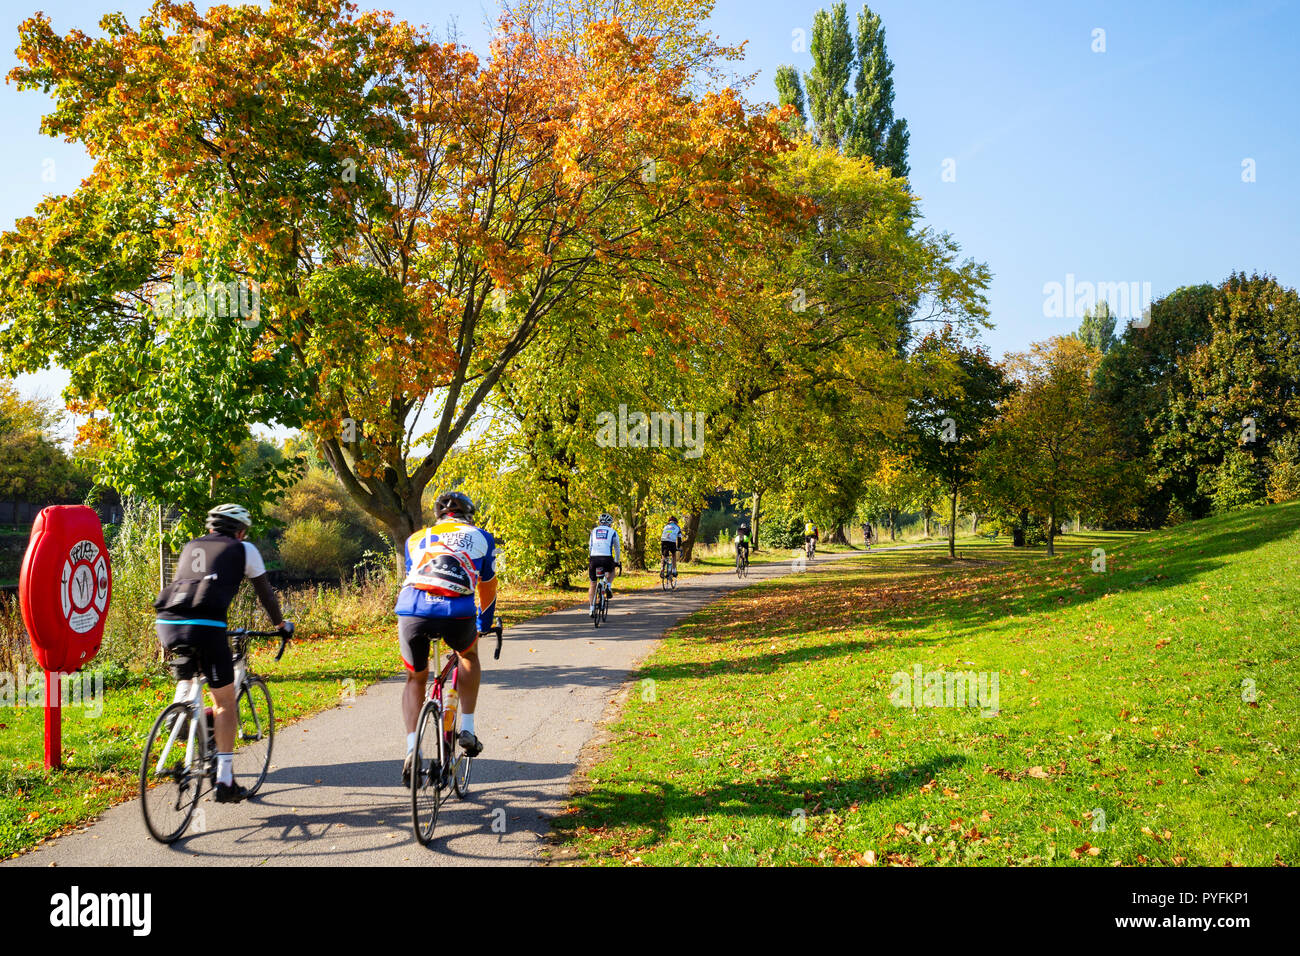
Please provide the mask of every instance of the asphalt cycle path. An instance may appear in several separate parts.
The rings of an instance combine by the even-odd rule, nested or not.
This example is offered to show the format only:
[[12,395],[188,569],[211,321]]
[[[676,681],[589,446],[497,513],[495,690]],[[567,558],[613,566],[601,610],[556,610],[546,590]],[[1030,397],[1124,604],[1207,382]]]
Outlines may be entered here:
[[[485,751],[473,761],[470,793],[462,800],[452,795],[440,810],[433,844],[426,849],[413,839],[410,793],[399,784],[405,748],[400,712],[401,674],[369,687],[354,700],[277,730],[271,768],[258,796],[237,805],[215,804],[210,791],[203,797],[187,834],[170,847],[155,843],[145,831],[138,797],[109,809],[96,821],[7,863],[19,866],[197,866],[230,865],[393,866],[534,864],[553,818],[566,804],[580,753],[638,663],[647,656],[667,630],[694,611],[747,584],[800,571],[816,573],[859,551],[816,556],[811,562],[789,558],[753,565],[743,580],[731,570],[680,578],[676,591],[621,592],[616,582],[607,622],[594,629],[585,604],[507,627],[501,659],[493,660],[484,641],[482,680],[475,725]],[[310,653],[310,643],[303,642],[295,653]],[[394,666],[400,667],[394,627]],[[274,700],[275,673],[267,673]]]

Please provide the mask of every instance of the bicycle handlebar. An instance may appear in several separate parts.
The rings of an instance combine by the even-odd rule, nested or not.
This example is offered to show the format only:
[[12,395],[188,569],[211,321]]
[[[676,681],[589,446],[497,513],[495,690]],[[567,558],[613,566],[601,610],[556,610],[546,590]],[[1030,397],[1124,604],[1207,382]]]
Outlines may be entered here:
[[281,642],[273,660],[277,662],[281,659],[294,632],[292,622],[285,621],[286,628],[272,631],[253,631],[243,628],[228,630],[227,635],[231,637],[241,638],[258,637],[281,637]]
[[478,632],[479,637],[494,634],[497,636],[497,642],[494,654],[494,660],[499,659],[502,647],[503,637],[503,624],[501,618],[497,616],[495,625],[487,630]]

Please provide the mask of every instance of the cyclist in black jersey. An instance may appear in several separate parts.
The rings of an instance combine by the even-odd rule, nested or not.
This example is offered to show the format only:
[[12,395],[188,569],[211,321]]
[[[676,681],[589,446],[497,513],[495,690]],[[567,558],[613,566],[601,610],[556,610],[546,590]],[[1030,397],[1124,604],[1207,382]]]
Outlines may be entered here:
[[172,668],[179,681],[175,700],[188,699],[192,691],[188,683],[201,670],[205,675],[214,700],[213,727],[217,750],[216,802],[237,803],[246,796],[246,789],[233,780],[232,763],[236,725],[236,708],[233,658],[227,636],[227,611],[245,577],[251,581],[259,601],[276,629],[291,635],[294,624],[284,620],[277,597],[268,582],[264,563],[256,546],[244,540],[253,520],[247,510],[238,504],[222,504],[209,511],[205,524],[209,533],[186,544],[176,562],[174,578],[155,601],[157,637],[165,649],[172,651]]

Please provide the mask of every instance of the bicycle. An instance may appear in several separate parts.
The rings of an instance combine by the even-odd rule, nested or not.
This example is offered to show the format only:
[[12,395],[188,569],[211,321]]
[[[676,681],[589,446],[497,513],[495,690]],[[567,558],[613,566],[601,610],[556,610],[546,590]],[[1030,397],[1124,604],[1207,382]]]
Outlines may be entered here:
[[675,558],[671,563],[667,556],[662,556],[660,574],[662,590],[675,590],[677,581],[677,572]]
[[[467,795],[473,758],[462,750],[457,755],[458,681],[459,655],[453,650],[436,678],[430,683],[418,721],[411,776],[412,819],[416,840],[427,847],[432,840],[439,810],[450,788],[462,799]],[[497,634],[494,660],[500,658],[504,627],[498,617],[495,625],[478,636]],[[438,666],[440,647],[435,645],[434,668]],[[449,677],[451,697],[446,694]],[[422,823],[422,809],[426,818]]]
[[806,557],[810,560],[814,557],[816,546],[816,538],[810,537],[806,540],[805,547]]
[[[598,628],[602,621],[607,620],[608,614],[608,605],[612,595],[611,586],[603,573],[597,581],[596,599],[590,612],[593,622],[593,626]],[[621,564],[615,563],[616,574],[621,572]]]
[[747,571],[749,564],[748,553],[748,549],[737,546],[736,551],[736,573],[738,577],[743,577],[747,575]]
[[[216,788],[216,747],[213,729],[209,722],[210,709],[203,706],[203,690],[208,681],[200,670],[192,680],[193,690],[188,699],[170,703],[157,717],[147,739],[140,771],[140,796],[145,825],[152,838],[165,845],[176,842],[188,826],[206,783]],[[254,632],[243,628],[226,632],[234,641],[237,730],[233,772],[254,782],[246,788],[248,796],[255,794],[266,778],[272,752],[274,733],[274,713],[269,689],[264,679],[250,672],[247,665],[248,640],[253,637],[282,637],[274,661],[280,661],[292,634],[279,631]]]

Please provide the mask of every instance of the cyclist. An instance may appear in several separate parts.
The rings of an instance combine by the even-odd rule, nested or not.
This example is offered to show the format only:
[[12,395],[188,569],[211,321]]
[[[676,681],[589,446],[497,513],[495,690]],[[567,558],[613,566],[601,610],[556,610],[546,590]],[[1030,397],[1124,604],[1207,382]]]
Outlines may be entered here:
[[805,550],[807,550],[810,542],[816,542],[819,538],[819,533],[815,524],[808,520],[805,526],[805,536],[804,538]]
[[749,553],[751,545],[750,529],[747,521],[742,521],[737,532],[735,540],[736,549],[738,553],[743,551],[745,564],[748,565],[749,559]]
[[280,604],[267,578],[265,564],[257,548],[245,539],[253,520],[247,509],[237,504],[221,504],[208,511],[204,525],[209,533],[186,544],[177,559],[174,578],[154,602],[157,613],[155,625],[159,641],[172,654],[172,669],[178,680],[175,701],[189,700],[193,692],[191,682],[200,671],[206,676],[213,699],[213,729],[217,750],[217,782],[214,800],[219,803],[238,803],[247,796],[247,790],[233,780],[232,764],[237,722],[233,658],[227,637],[227,611],[245,577],[251,581],[257,597],[276,630],[292,635],[293,623],[283,619]]
[[677,577],[677,554],[680,549],[682,531],[675,516],[670,516],[661,533],[661,557],[670,559],[670,573],[672,577]]
[[482,752],[483,746],[475,734],[475,712],[481,668],[477,650],[478,635],[492,626],[497,590],[495,567],[496,545],[493,535],[474,524],[475,506],[469,497],[458,491],[443,492],[434,504],[435,523],[409,536],[404,546],[407,575],[396,604],[400,651],[407,675],[401,703],[406,733],[406,753],[402,773],[402,785],[409,788],[418,719],[426,690],[430,649],[439,638],[458,653],[459,659],[457,683],[460,700],[459,746],[472,758]]
[[875,537],[873,529],[870,524],[863,524],[865,546],[869,550],[874,542]]
[[612,584],[614,569],[620,558],[620,549],[618,533],[612,526],[614,518],[606,512],[599,515],[598,524],[589,535],[589,614],[595,610],[595,597],[598,575],[606,580],[610,598],[612,598]]

